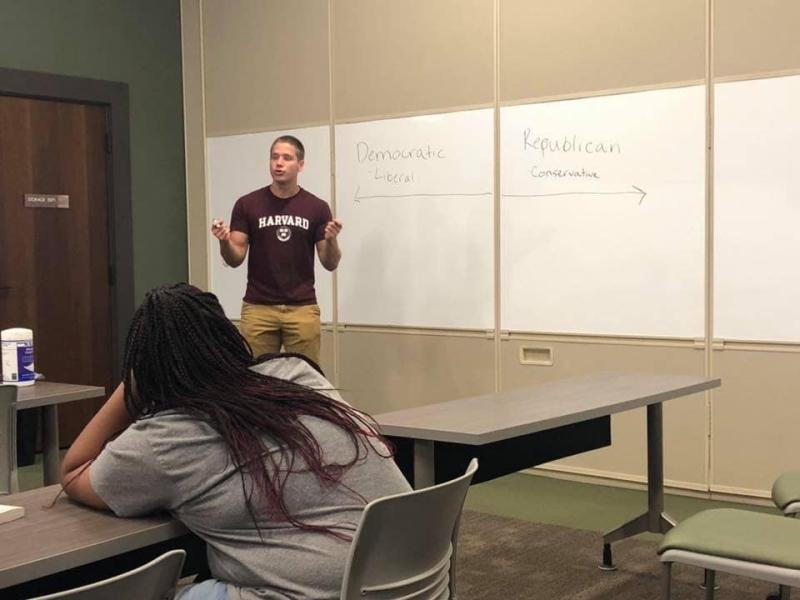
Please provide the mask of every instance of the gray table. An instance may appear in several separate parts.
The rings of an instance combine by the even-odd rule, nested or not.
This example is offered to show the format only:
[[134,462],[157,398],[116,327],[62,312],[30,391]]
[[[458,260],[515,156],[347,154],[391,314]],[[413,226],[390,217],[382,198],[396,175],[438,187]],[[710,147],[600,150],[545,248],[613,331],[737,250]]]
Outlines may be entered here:
[[40,407],[43,409],[42,440],[44,475],[44,485],[54,484],[60,481],[60,466],[58,420],[58,404],[93,398],[104,397],[106,393],[103,387],[59,383],[44,381],[37,381],[34,385],[18,387],[17,410],[22,410]]
[[26,492],[1,497],[2,504],[25,506],[25,517],[0,525],[0,590],[110,558],[186,535],[188,531],[182,524],[167,515],[132,519],[120,519],[105,511],[94,510],[72,502],[63,495],[52,508],[47,508],[56,497],[61,486],[51,486]]
[[[418,488],[436,483],[436,452],[448,444],[479,448],[484,445],[525,437],[531,440],[541,433],[582,423],[640,407],[647,407],[648,510],[642,515],[604,535],[603,568],[614,569],[610,543],[643,532],[665,533],[675,524],[663,511],[663,436],[662,403],[667,400],[706,391],[721,386],[721,380],[689,375],[611,372],[599,373],[541,384],[494,394],[488,394],[376,415],[375,418],[384,434],[392,437],[413,439],[414,485]],[[484,468],[483,459],[478,474]]]

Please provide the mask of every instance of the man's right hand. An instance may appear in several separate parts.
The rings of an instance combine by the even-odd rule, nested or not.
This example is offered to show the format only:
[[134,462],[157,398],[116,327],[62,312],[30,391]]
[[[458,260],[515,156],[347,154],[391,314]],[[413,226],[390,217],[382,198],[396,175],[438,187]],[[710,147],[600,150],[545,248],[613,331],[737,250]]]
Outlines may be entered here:
[[221,219],[213,219],[211,226],[211,232],[218,240],[223,241],[230,241],[230,229],[228,225]]
[[229,226],[221,218],[213,218],[211,226],[211,233],[220,241],[220,253],[225,263],[231,267],[238,267],[245,259],[248,249],[248,236],[243,232],[236,230],[232,232]]

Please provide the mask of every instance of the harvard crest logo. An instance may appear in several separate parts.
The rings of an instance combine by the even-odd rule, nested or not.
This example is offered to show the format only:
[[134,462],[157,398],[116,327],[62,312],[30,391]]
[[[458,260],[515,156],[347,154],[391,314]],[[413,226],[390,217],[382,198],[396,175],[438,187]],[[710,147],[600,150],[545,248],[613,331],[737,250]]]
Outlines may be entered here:
[[288,241],[291,237],[291,229],[286,226],[282,226],[277,228],[276,233],[277,239],[282,242]]

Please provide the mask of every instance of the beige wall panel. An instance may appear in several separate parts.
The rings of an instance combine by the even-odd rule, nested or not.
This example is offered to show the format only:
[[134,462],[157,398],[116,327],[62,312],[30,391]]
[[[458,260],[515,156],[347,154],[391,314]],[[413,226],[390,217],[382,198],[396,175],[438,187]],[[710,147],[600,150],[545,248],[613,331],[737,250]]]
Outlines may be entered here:
[[493,339],[346,331],[339,335],[340,361],[340,388],[344,397],[356,406],[373,414],[449,400],[461,397],[492,392],[494,383],[493,366]]
[[334,370],[334,337],[333,332],[323,329],[321,333],[320,366],[325,374],[329,381],[334,382],[335,377]]
[[187,215],[189,270],[189,282],[204,289],[208,288],[207,267],[208,231],[206,227],[205,144],[202,63],[202,28],[200,0],[182,0],[181,5],[183,94],[184,104],[184,126],[186,165]]
[[718,0],[715,4],[715,73],[717,77],[739,76],[786,70],[800,69],[800,3],[796,0]]
[[[694,348],[682,347],[662,347],[585,343],[573,343],[512,339],[501,342],[501,357],[502,389],[510,389],[540,382],[576,376],[595,371],[612,370],[695,374],[703,374],[703,352]],[[704,395],[698,394],[669,401],[664,404],[664,445],[665,479],[676,482],[688,483],[696,487],[705,487],[706,425],[706,413]],[[646,409],[639,409],[612,416],[612,446],[552,464],[584,470],[589,474],[615,473],[624,476],[641,477],[646,474]],[[553,366],[542,366],[520,364],[520,347],[552,348]]]
[[369,117],[439,110],[455,107],[480,105],[493,102],[493,0],[403,0],[349,0],[344,2],[334,2],[332,7],[334,62],[334,96],[336,119],[365,119]]
[[800,421],[800,378],[796,375],[800,370],[800,352],[716,351],[713,356],[715,375],[722,378],[722,388],[714,393],[712,415],[712,486],[718,487],[769,492],[774,480],[782,471],[800,468],[800,444],[797,432]]
[[636,0],[607,0],[601,3],[584,0],[500,0],[500,102],[590,92],[701,79],[705,76],[705,3],[701,0],[675,0],[655,2]]
[[205,0],[203,4],[207,131],[209,136],[268,130],[291,126],[326,123],[329,116],[328,0],[294,0],[287,2],[272,0]]

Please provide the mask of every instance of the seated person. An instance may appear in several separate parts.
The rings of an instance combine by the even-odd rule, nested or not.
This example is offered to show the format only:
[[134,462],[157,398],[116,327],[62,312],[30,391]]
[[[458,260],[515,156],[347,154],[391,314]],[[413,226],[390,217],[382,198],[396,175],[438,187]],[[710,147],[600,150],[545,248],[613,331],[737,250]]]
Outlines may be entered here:
[[211,579],[185,588],[178,597],[182,600],[205,598],[238,600],[338,598],[349,546],[367,501],[410,490],[370,417],[346,404],[313,364],[298,355],[277,355],[255,366],[248,344],[226,317],[216,297],[184,283],[150,291],[133,317],[125,346],[123,380],[69,449],[62,466],[62,484],[69,497],[94,507],[111,509],[117,516],[141,516],[164,508],[206,542]]

